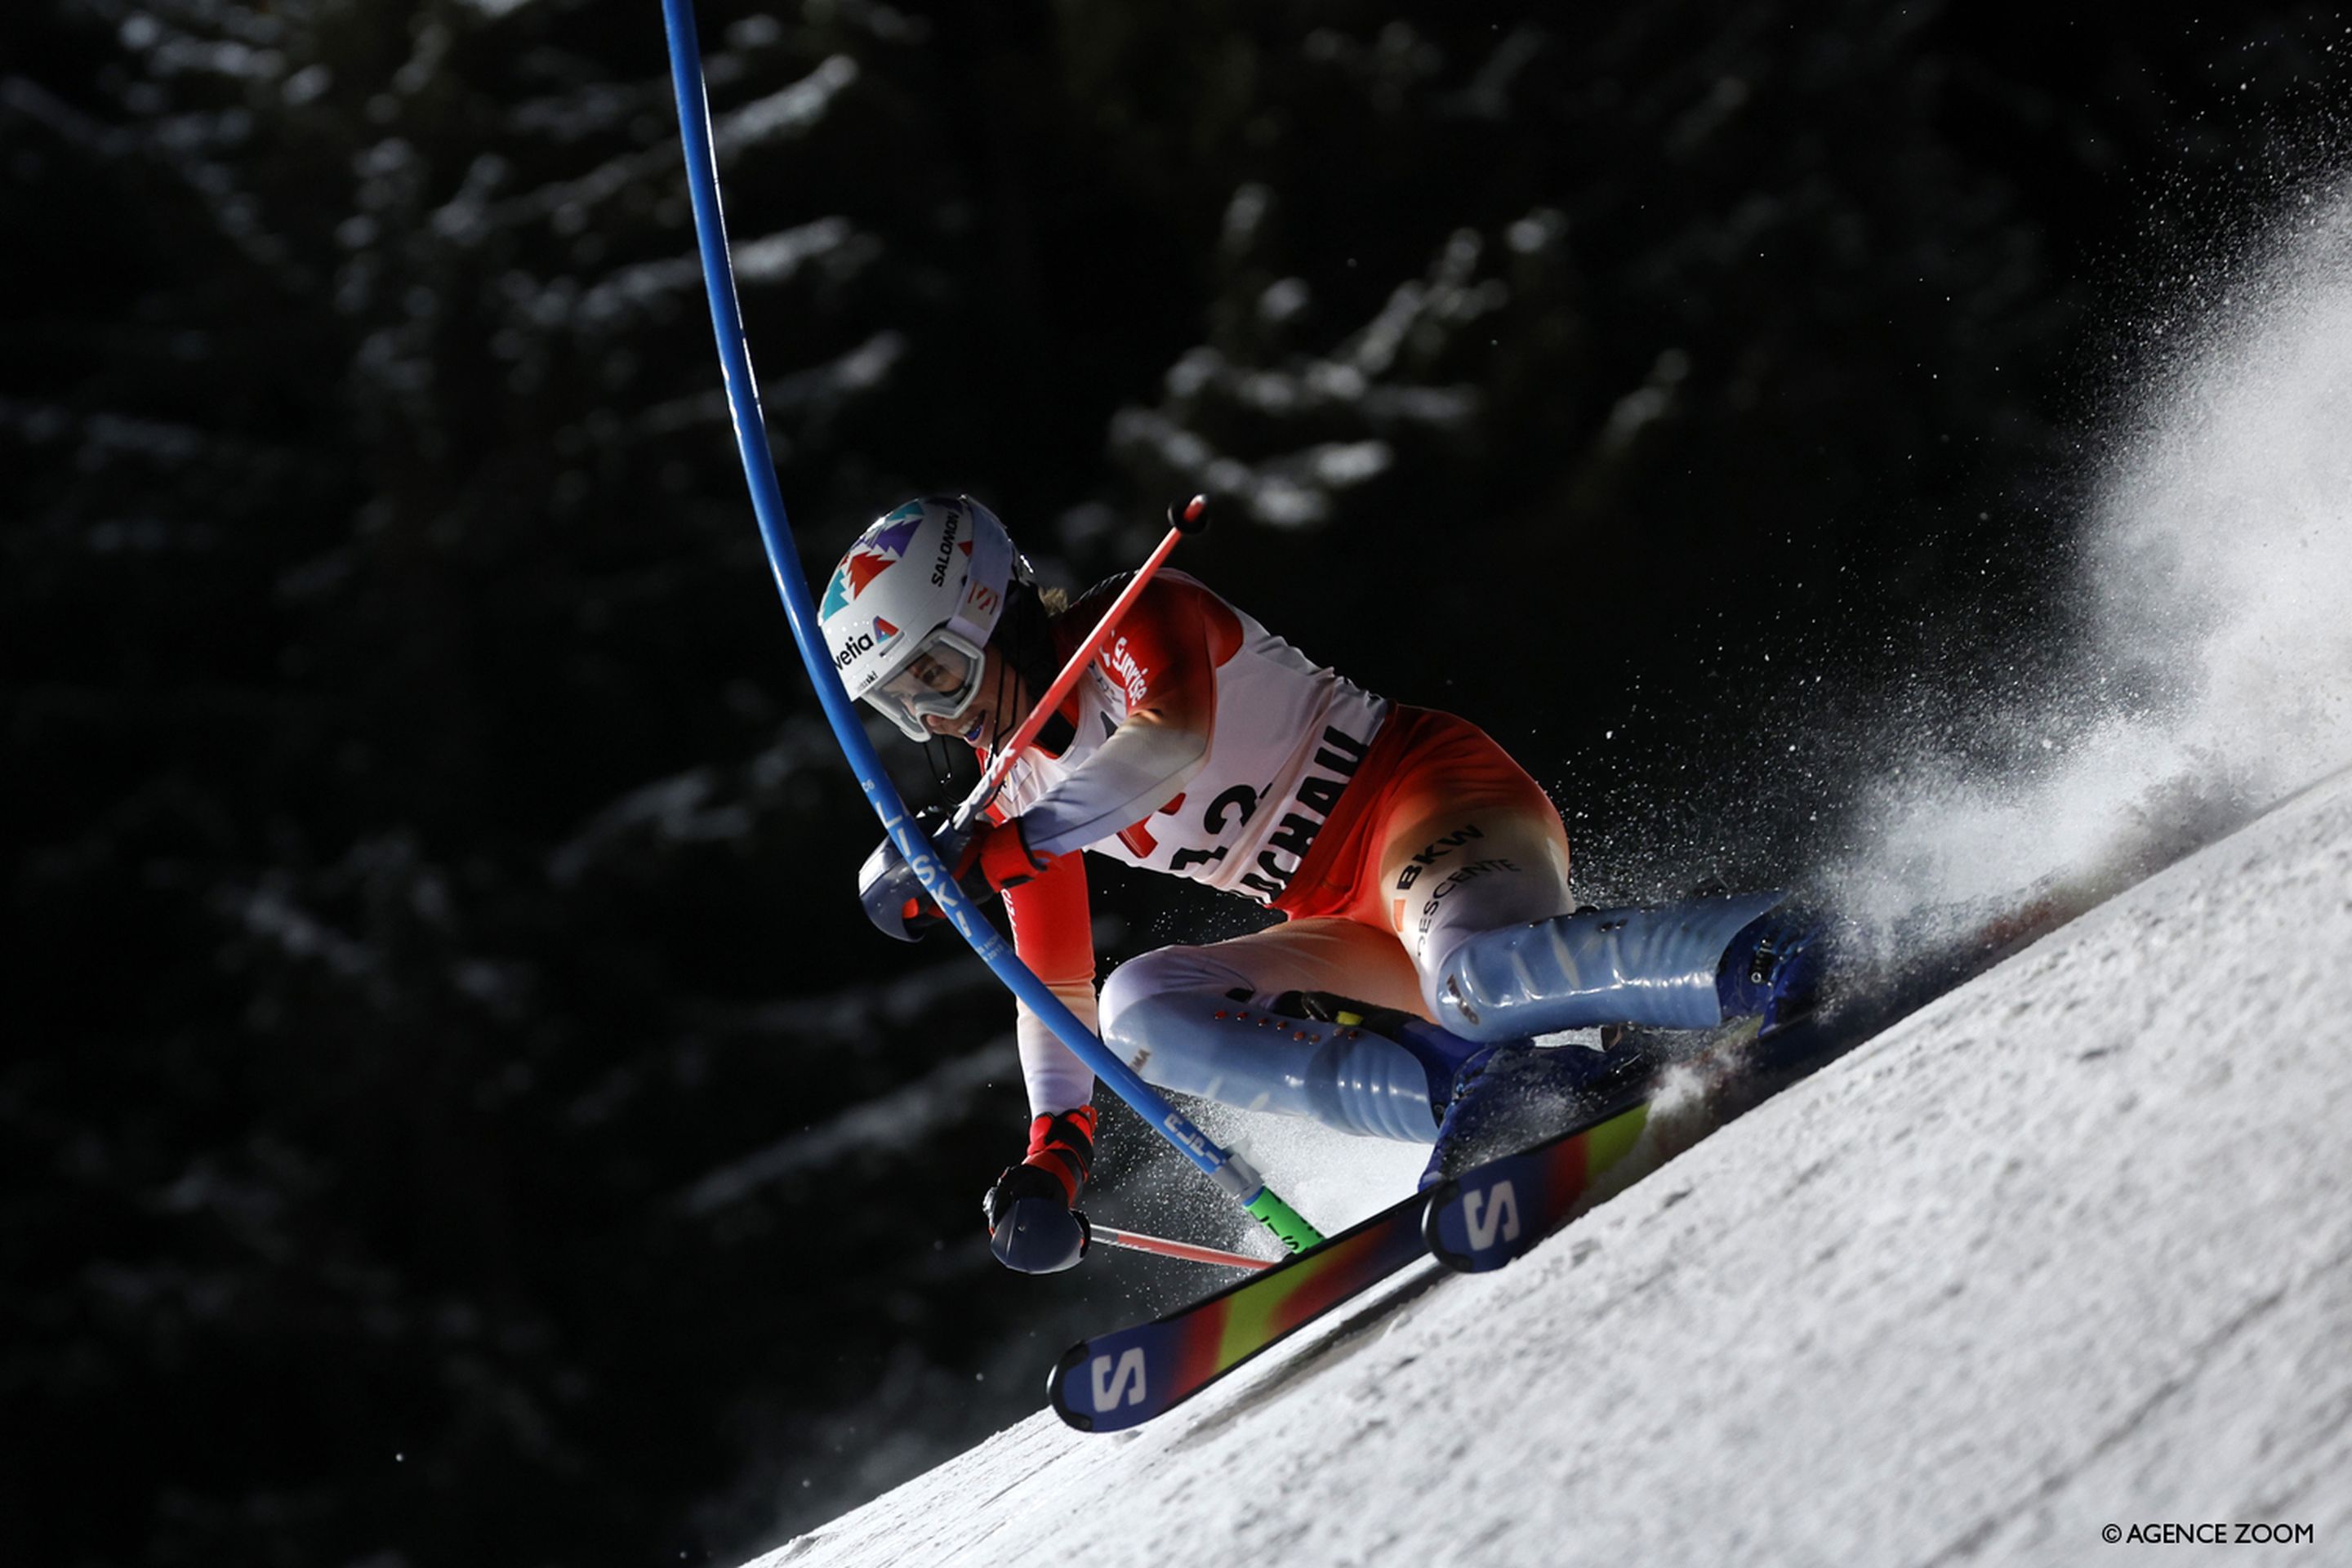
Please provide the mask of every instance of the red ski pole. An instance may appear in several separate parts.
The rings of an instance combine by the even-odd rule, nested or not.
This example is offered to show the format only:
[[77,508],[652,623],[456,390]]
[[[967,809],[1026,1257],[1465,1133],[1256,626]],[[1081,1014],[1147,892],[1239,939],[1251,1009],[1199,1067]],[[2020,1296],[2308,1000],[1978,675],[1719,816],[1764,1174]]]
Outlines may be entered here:
[[1033,741],[1070,691],[1088,664],[1115,630],[1118,622],[1159,570],[1181,537],[1205,530],[1208,502],[1205,495],[1196,495],[1179,511],[1174,505],[1168,510],[1171,528],[1106,612],[1008,741],[995,752],[979,786],[956,813],[948,832],[965,828],[993,796],[1020,751]]
[[1089,1232],[1092,1241],[1117,1247],[1192,1261],[1213,1264],[1255,1271],[1270,1268],[1273,1260],[1204,1246],[1090,1224]]

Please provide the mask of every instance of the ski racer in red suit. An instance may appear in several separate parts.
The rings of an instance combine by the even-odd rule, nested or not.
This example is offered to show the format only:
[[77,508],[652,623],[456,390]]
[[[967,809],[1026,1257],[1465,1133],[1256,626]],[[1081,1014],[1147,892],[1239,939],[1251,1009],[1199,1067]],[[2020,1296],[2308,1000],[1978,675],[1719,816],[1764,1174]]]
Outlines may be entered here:
[[[1034,743],[1017,758],[955,865],[967,889],[1003,896],[1017,953],[1149,1083],[1247,1109],[1309,1118],[1349,1131],[1434,1144],[1426,1182],[1547,1130],[1525,1124],[1530,1104],[1559,1105],[1602,1066],[1600,1051],[1533,1047],[1535,1035],[1617,1022],[1689,1027],[1801,1006],[1813,983],[1810,927],[1770,893],[1651,910],[1576,910],[1562,819],[1542,789],[1486,734],[1461,718],[1381,699],[1307,657],[1199,582],[1165,571],[1147,584]],[[1064,607],[1042,595],[999,520],[970,497],[931,497],[893,510],[862,534],[828,583],[820,616],[847,687],[915,739],[961,737],[983,759],[1017,728],[1123,585],[1114,579]],[[1084,1249],[1083,1219],[1037,1225],[1035,1199],[1065,1217],[1089,1173],[1095,1127],[1092,1073],[1024,1007],[1016,1029],[1033,1121],[1027,1155],[989,1192],[985,1209],[999,1258],[1033,1272],[1070,1266]],[[1083,850],[1234,893],[1277,911],[1282,923],[1227,942],[1163,948],[1127,962],[1097,991]],[[937,917],[887,838],[861,875],[865,907],[885,931],[910,940]]]

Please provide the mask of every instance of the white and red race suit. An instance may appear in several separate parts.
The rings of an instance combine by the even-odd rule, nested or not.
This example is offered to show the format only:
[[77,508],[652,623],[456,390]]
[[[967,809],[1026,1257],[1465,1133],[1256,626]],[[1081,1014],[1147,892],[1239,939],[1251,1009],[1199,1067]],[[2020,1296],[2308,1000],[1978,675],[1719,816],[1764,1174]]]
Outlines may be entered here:
[[[1426,984],[1454,945],[1472,931],[1567,912],[1568,846],[1558,813],[1541,789],[1480,731],[1454,716],[1392,704],[1315,662],[1188,575],[1167,570],[1148,584],[1059,710],[1072,734],[1057,755],[1034,744],[1012,766],[990,816],[1019,818],[1024,841],[1048,869],[1005,895],[1016,952],[1087,1025],[1097,1026],[1094,952],[1081,849],[1240,895],[1281,912],[1287,923],[1207,949],[1217,973],[1258,994],[1324,989],[1427,1016]],[[1092,1074],[1024,1006],[1016,1031],[1033,1115],[1067,1110],[1090,1100]],[[1066,660],[1097,622],[1121,584],[1117,579],[1092,591],[1055,620],[1056,657]]]

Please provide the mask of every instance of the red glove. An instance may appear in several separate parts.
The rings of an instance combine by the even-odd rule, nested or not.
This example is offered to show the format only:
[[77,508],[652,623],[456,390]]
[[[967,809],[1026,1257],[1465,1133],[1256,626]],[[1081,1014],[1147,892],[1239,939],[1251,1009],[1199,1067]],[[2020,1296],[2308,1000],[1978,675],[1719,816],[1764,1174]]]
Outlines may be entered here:
[[1028,850],[1016,817],[999,824],[980,824],[953,866],[954,879],[971,895],[977,898],[1022,885],[1044,872],[1049,863]]
[[1060,1179],[1066,1201],[1074,1204],[1089,1175],[1097,1116],[1093,1106],[1087,1105],[1056,1115],[1039,1115],[1033,1121],[1024,1165],[1040,1169]]
[[1031,1128],[1028,1153],[1024,1162],[1004,1171],[982,1201],[993,1254],[1009,1268],[1026,1273],[1052,1273],[1072,1267],[1083,1258],[1090,1241],[1090,1227],[1084,1215],[1070,1207],[1087,1177],[1097,1116],[1091,1105],[1069,1112],[1036,1116]]

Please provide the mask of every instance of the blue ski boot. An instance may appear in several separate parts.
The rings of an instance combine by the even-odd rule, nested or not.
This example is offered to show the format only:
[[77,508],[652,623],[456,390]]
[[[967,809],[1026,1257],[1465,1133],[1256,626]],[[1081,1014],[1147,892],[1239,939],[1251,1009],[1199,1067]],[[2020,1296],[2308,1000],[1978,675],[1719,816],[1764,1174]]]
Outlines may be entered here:
[[1626,1040],[1604,1051],[1572,1046],[1543,1047],[1528,1041],[1501,1042],[1478,1050],[1459,1069],[1431,1156],[1418,1184],[1423,1190],[1488,1160],[1518,1152],[1566,1130],[1648,1071],[1648,1057],[1636,1042]]
[[1805,911],[1783,907],[1769,911],[1742,930],[1728,945],[1717,975],[1717,997],[1726,1018],[1752,1016],[1759,1018],[1759,1033],[1768,1033],[1811,1014],[1820,1003],[1822,984],[1831,963],[1831,947],[1825,921]]

